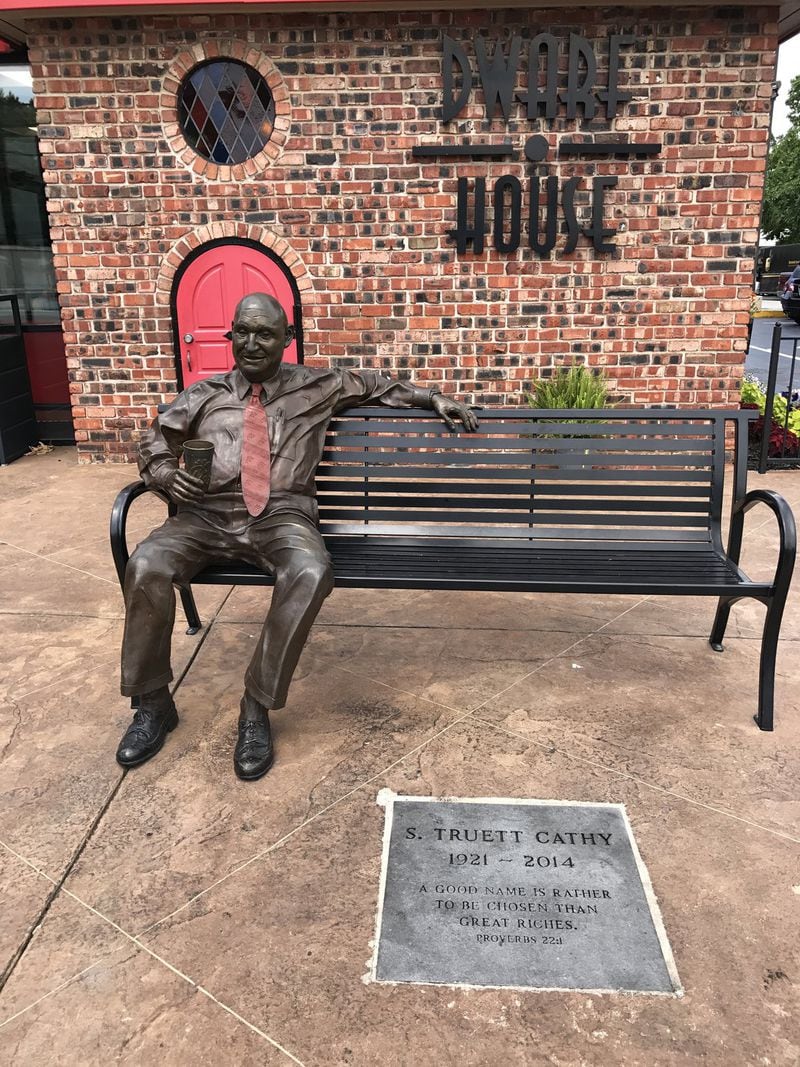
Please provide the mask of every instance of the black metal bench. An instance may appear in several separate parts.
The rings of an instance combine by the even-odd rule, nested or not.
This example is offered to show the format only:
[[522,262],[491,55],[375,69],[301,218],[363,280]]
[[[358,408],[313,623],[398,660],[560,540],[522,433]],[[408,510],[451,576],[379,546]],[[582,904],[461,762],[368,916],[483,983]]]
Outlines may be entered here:
[[[762,730],[772,730],[775,662],[780,624],[795,559],[796,531],[791,509],[779,494],[765,489],[746,493],[748,421],[756,412],[658,409],[586,411],[536,411],[521,407],[482,411],[478,433],[451,434],[431,411],[361,408],[344,411],[332,421],[317,478],[320,523],[340,587],[694,595],[720,598],[709,642],[719,652],[732,604],[745,597],[755,598],[767,607],[762,643],[757,722]],[[745,513],[761,502],[775,513],[780,533],[779,557],[772,582],[751,581],[738,566]],[[118,495],[111,518],[111,546],[121,584],[128,559],[124,524],[132,501],[147,489],[140,481]],[[247,565],[231,562],[203,570],[193,583],[269,585],[272,578]],[[726,426],[733,426],[732,516],[726,551],[722,535]],[[201,626],[189,586],[180,591],[192,633]]]

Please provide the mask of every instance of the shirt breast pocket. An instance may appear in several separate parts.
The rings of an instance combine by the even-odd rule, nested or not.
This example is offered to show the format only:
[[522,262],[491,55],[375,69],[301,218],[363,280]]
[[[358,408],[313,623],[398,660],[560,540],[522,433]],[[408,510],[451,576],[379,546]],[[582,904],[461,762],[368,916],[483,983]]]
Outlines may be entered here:
[[284,438],[285,418],[284,408],[278,407],[269,419],[270,452],[274,456],[279,453]]

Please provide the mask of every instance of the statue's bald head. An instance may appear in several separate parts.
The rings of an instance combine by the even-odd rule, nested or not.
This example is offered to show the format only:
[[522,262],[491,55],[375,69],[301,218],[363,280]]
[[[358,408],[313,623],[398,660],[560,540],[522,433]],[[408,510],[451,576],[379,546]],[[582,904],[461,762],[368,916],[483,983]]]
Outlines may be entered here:
[[239,318],[241,313],[250,308],[276,314],[282,319],[284,326],[288,325],[288,320],[285,312],[279,301],[271,295],[261,292],[254,292],[244,296],[237,305],[234,312],[234,324]]

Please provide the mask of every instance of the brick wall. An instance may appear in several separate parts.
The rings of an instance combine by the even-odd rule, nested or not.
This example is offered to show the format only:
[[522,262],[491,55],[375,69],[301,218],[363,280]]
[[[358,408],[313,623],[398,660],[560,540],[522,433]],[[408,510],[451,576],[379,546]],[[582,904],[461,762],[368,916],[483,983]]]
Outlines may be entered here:
[[[735,402],[744,359],[752,271],[763,180],[777,32],[777,7],[613,9],[551,11],[188,15],[41,21],[31,27],[30,50],[77,435],[82,459],[125,460],[159,402],[176,391],[170,303],[171,279],[185,252],[213,236],[251,236],[283,254],[302,291],[307,363],[380,367],[485,403],[519,402],[533,376],[569,360],[605,368],[615,394],[633,403],[715,405]],[[474,65],[473,35],[530,37],[546,29],[564,44],[572,31],[596,43],[603,80],[610,33],[633,33],[638,44],[622,51],[620,86],[634,95],[612,122],[598,116],[590,125],[567,119],[529,121],[521,104],[487,124],[479,88],[465,111],[444,127],[441,121],[441,34],[463,43]],[[203,166],[177,135],[172,94],[186,56],[196,46],[197,56],[231,48],[278,71],[288,119],[268,157],[235,174]],[[493,249],[492,185],[501,174],[517,175],[526,191],[530,177],[585,175],[618,175],[618,185],[606,194],[605,225],[617,228],[617,256],[599,255],[583,235],[572,255],[564,255],[562,235],[550,259],[539,259],[524,240],[510,255]],[[469,137],[521,146],[535,132],[548,138],[547,162],[413,160],[411,146]],[[458,255],[447,233],[455,226],[457,176],[486,177],[488,241],[484,253]],[[664,142],[654,158],[578,160],[558,156],[559,141],[569,135],[612,135]],[[575,198],[582,225],[591,219],[587,194]],[[524,89],[527,65],[523,58],[517,88]]]

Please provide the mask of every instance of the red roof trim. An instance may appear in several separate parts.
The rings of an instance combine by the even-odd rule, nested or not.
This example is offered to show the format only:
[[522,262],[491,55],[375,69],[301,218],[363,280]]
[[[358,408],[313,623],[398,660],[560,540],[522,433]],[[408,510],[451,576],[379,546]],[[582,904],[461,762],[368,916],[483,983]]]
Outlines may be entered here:
[[[145,7],[163,9],[188,6],[199,8],[215,6],[220,7],[219,0],[180,0],[169,0],[161,5],[153,0],[8,0],[9,6],[3,13],[44,13],[94,9],[101,11],[119,8],[136,9]],[[259,6],[263,7],[276,6],[288,7],[295,6],[312,7],[321,6],[342,7],[333,0],[254,0],[236,0],[237,6]],[[347,5],[373,3],[375,0],[347,0]],[[386,4],[374,3],[375,8],[387,7]],[[398,4],[398,8],[402,8],[406,5]]]

